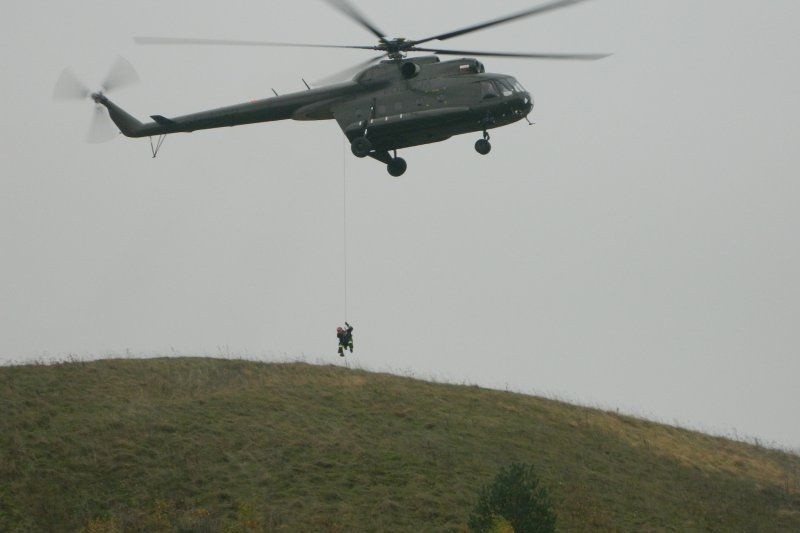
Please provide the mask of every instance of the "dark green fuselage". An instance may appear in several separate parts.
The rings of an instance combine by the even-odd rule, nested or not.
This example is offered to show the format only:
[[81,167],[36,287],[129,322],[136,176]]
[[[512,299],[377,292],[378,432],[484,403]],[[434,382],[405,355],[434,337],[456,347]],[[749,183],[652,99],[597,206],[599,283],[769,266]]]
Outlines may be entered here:
[[173,118],[154,115],[151,123],[142,124],[101,94],[94,95],[95,100],[107,107],[112,118],[125,136],[144,137],[289,119],[300,120],[336,120],[350,141],[366,134],[376,151],[386,151],[442,141],[455,135],[485,130],[510,124],[526,117],[533,107],[531,96],[512,77],[484,73],[483,65],[473,58],[441,62],[435,55],[398,61],[388,60],[367,69],[348,82]]

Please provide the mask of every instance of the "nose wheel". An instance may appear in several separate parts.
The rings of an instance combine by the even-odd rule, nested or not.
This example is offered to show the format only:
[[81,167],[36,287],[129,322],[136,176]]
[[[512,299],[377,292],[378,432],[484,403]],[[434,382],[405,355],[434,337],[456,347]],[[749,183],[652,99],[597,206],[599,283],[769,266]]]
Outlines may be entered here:
[[387,170],[390,175],[394,177],[400,177],[405,173],[407,169],[407,165],[406,161],[402,158],[394,156],[391,160],[387,165]]
[[491,144],[489,141],[490,137],[488,132],[484,131],[483,138],[476,141],[475,145],[475,149],[479,154],[484,155],[489,154],[492,148]]
[[392,156],[387,150],[379,150],[369,153],[369,157],[386,164],[388,173],[394,177],[400,177],[407,171],[407,163],[403,158],[397,157],[397,153],[395,149]]

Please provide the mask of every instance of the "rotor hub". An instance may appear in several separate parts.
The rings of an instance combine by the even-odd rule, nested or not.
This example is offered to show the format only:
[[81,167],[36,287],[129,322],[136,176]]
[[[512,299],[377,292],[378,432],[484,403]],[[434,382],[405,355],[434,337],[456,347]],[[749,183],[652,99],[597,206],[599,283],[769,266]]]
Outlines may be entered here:
[[384,50],[391,59],[400,60],[405,58],[406,54],[405,51],[413,45],[405,38],[395,38],[395,39],[383,41],[379,47],[379,49]]

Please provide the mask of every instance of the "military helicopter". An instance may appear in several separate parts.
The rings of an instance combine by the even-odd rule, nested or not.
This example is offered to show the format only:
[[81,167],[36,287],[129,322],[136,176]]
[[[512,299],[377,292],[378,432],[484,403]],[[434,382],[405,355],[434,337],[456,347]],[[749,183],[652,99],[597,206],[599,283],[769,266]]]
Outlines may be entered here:
[[[152,122],[142,123],[111,101],[104,92],[139,79],[130,65],[122,59],[116,64],[98,92],[90,92],[67,68],[57,83],[55,94],[57,98],[89,98],[104,107],[122,134],[134,138],[149,137],[154,158],[167,134],[282,120],[336,120],[349,141],[353,155],[360,158],[370,157],[385,164],[390,175],[398,177],[406,172],[407,162],[397,155],[397,150],[446,140],[455,135],[477,132],[483,133],[475,144],[475,150],[484,156],[491,151],[489,130],[514,123],[528,117],[534,105],[531,95],[510,75],[486,73],[484,65],[474,57],[491,57],[566,60],[598,60],[609,54],[547,54],[450,50],[419,46],[430,41],[442,41],[517,20],[559,10],[588,0],[557,0],[511,15],[422,39],[390,38],[347,0],[324,0],[330,5],[376,36],[379,44],[368,46],[354,46],[205,39],[138,37],[134,39],[138,44],[153,45],[261,46],[379,50],[379,55],[326,80],[350,79],[313,88],[306,83],[307,90],[246,103],[171,118],[152,114]],[[408,57],[409,52],[428,52],[436,55]],[[442,61],[439,56],[463,56],[454,60]]]

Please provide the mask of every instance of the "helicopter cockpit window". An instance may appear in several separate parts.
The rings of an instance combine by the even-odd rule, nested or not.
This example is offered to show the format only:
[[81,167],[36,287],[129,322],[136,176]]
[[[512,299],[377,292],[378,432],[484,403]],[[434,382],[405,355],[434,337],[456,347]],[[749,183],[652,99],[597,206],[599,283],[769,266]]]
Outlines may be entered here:
[[494,84],[490,81],[481,82],[481,86],[482,96],[483,99],[495,98],[501,96]]
[[514,92],[514,87],[509,81],[504,79],[500,79],[495,81],[495,82],[498,87],[498,89],[503,96],[511,96]]
[[513,86],[515,92],[524,93],[525,91],[524,87],[515,79],[513,78],[508,78],[506,81],[511,85]]

